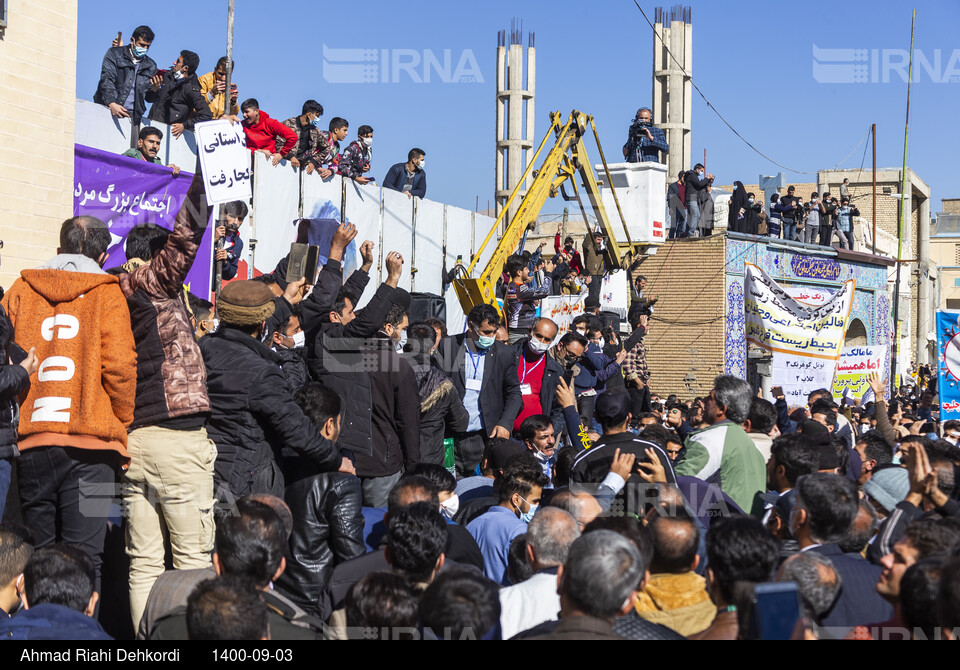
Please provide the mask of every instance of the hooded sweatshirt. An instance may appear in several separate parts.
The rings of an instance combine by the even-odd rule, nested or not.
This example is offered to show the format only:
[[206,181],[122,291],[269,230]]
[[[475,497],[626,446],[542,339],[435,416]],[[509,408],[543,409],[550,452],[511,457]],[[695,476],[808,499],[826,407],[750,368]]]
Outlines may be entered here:
[[14,338],[26,351],[35,346],[40,366],[21,409],[18,446],[21,451],[37,446],[54,446],[116,451],[126,459],[126,429],[132,421],[136,388],[136,356],[127,303],[114,276],[104,273],[95,262],[81,255],[61,254],[40,268],[24,271],[3,298],[3,304],[14,326]]
[[259,121],[253,125],[242,124],[246,138],[246,147],[252,151],[266,149],[274,153],[276,146],[276,141],[278,137],[285,139],[285,142],[278,153],[284,157],[293,150],[298,140],[296,133],[282,123],[272,118],[264,111],[259,110]]

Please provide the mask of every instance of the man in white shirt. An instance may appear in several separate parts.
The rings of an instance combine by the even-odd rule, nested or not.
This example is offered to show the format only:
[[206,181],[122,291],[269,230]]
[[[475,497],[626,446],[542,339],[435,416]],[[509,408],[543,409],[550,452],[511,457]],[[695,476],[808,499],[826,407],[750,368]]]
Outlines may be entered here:
[[529,524],[526,533],[526,555],[534,571],[533,576],[521,583],[500,590],[502,638],[506,639],[546,621],[556,620],[560,609],[560,598],[557,592],[557,570],[566,560],[569,547],[580,535],[579,525],[576,519],[566,511],[553,507],[547,507],[539,510]]

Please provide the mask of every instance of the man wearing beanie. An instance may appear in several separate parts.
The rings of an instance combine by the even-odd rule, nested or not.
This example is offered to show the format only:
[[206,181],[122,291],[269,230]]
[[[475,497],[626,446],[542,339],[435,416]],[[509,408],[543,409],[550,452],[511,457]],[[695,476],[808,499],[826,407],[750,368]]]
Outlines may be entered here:
[[296,460],[296,469],[302,476],[338,470],[353,473],[352,464],[342,457],[336,445],[321,436],[293,399],[287,388],[275,353],[260,341],[266,321],[274,312],[274,295],[265,284],[249,280],[231,282],[221,292],[218,304],[220,326],[217,332],[201,340],[201,349],[207,371],[207,386],[212,408],[207,430],[217,447],[215,474],[217,498],[224,503],[252,493],[265,493],[283,497],[284,479],[278,460],[282,457]]

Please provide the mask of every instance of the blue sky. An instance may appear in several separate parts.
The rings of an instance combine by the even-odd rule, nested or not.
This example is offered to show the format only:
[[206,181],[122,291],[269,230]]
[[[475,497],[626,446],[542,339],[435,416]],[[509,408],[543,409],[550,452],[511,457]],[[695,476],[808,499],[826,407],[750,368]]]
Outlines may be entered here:
[[[631,0],[605,0],[591,3],[488,0],[482,3],[438,2],[297,3],[279,0],[270,3],[237,0],[234,46],[239,97],[257,97],[263,110],[281,120],[297,114],[304,99],[315,98],[325,106],[324,120],[341,115],[351,123],[351,140],[362,123],[375,128],[373,174],[378,180],[415,145],[427,151],[428,198],[472,209],[478,196],[481,210],[493,199],[495,154],[495,55],[498,30],[508,29],[514,16],[536,34],[537,61],[535,146],[546,131],[549,111],[578,109],[594,114],[608,161],[617,158],[635,109],[651,102],[652,32]],[[710,101],[745,138],[779,163],[804,171],[831,168],[851,152],[872,122],[878,125],[878,167],[899,166],[902,162],[906,83],[890,68],[909,47],[910,6],[893,0],[789,3],[693,1],[693,77]],[[933,73],[916,65],[911,104],[909,164],[932,188],[932,212],[940,211],[940,198],[960,197],[950,164],[960,150],[954,111],[960,104],[960,2],[917,1],[916,49],[930,64]],[[146,22],[158,35],[150,52],[160,67],[169,67],[183,48],[201,55],[200,73],[208,72],[225,52],[227,0],[168,0],[157,7],[113,0],[81,0],[79,12],[77,95],[92,100],[104,51],[119,30],[127,42],[135,26]],[[692,151],[694,163],[707,151],[708,167],[721,183],[755,183],[759,174],[775,174],[781,170],[752,151],[694,93]],[[423,79],[423,59],[450,51],[451,72],[461,60],[468,76],[479,71],[479,81],[444,83],[432,69],[429,84],[391,68],[388,83],[335,83],[345,73],[324,68],[323,45],[331,49],[387,49],[402,59],[422,59],[413,71]],[[825,78],[849,79],[850,54],[819,54],[819,63],[835,67],[814,71],[814,49],[865,49],[867,83],[824,83]],[[840,167],[858,168],[864,155],[862,144]],[[787,181],[812,182],[811,176],[785,171]],[[544,207],[544,213],[561,212],[564,203],[558,198]],[[655,4],[640,3],[652,21]]]

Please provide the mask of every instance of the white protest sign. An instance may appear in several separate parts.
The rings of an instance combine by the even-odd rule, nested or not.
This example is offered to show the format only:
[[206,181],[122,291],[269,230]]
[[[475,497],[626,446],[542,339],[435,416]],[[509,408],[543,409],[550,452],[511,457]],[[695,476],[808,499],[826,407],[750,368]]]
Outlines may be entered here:
[[822,305],[805,307],[792,297],[758,266],[746,262],[745,271],[744,302],[747,342],[773,352],[772,383],[783,388],[788,404],[804,404],[809,393],[820,388],[830,388],[842,349],[856,284],[855,280],[849,280]]
[[550,318],[559,327],[554,344],[569,330],[574,318],[585,313],[585,304],[586,294],[572,295],[550,296],[541,300],[540,317]]
[[848,396],[862,398],[870,388],[868,378],[871,373],[883,374],[883,364],[887,350],[887,346],[854,346],[843,348],[836,368],[836,372],[833,382],[833,394],[835,398],[841,398],[846,390]]
[[195,128],[199,155],[202,168],[207,199],[211,205],[239,200],[249,200],[252,196],[251,173],[251,153],[247,148],[243,129],[240,123],[231,124],[229,120],[222,119],[197,124]]

